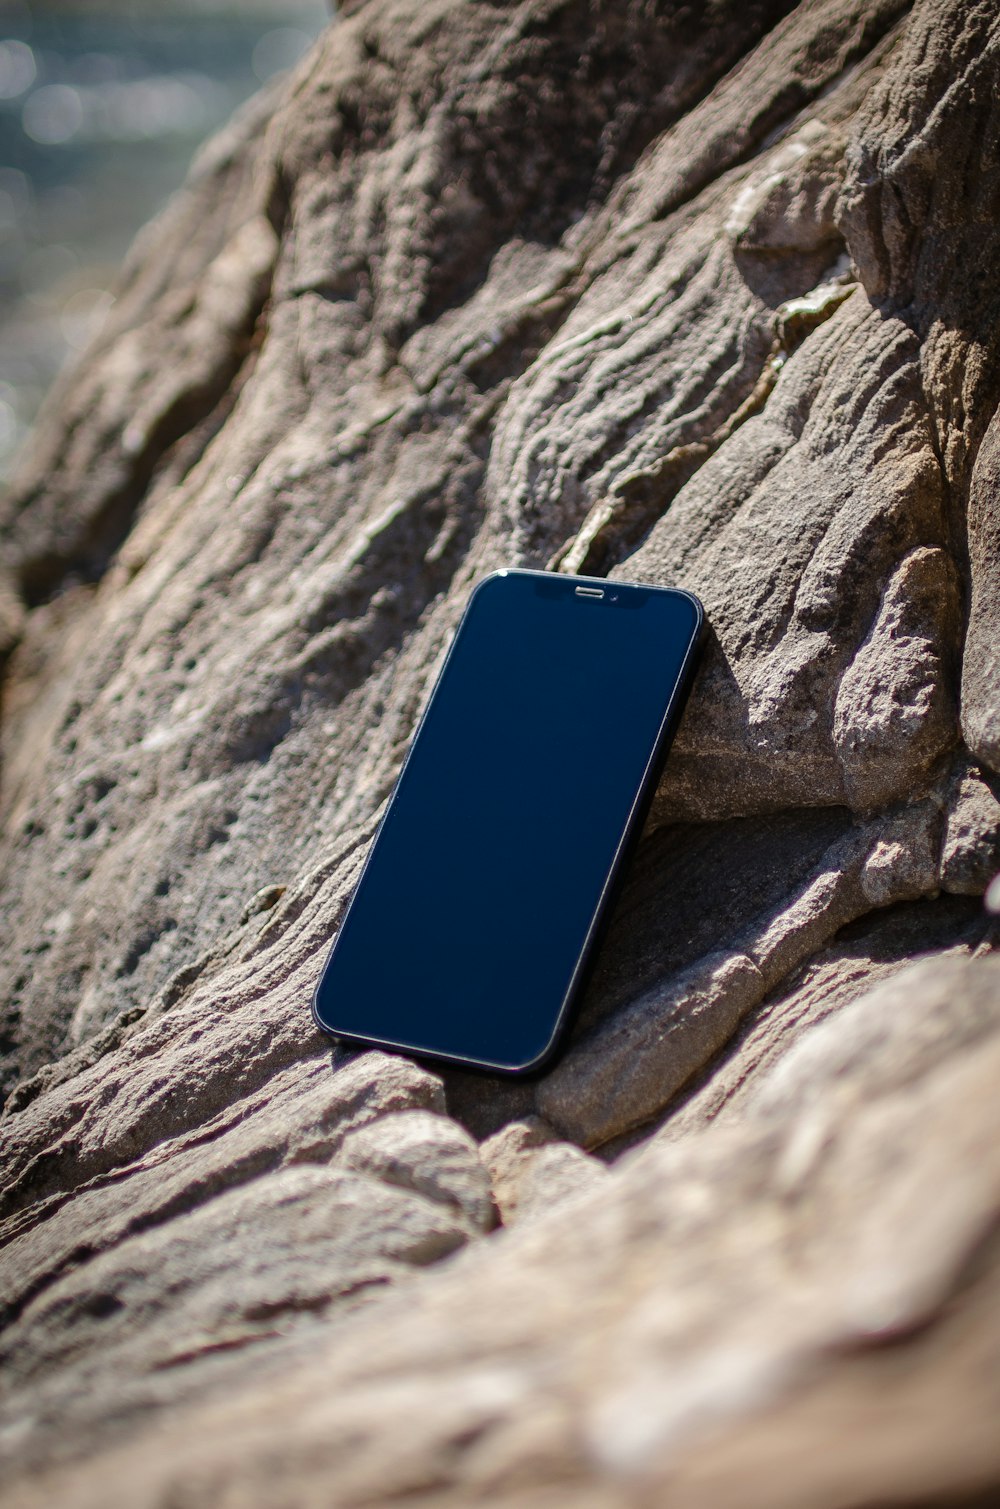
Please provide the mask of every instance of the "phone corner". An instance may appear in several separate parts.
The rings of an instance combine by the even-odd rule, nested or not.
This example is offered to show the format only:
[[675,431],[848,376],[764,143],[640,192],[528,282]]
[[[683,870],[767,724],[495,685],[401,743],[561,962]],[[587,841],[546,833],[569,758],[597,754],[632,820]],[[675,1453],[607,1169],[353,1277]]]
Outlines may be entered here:
[[470,591],[467,600],[469,604],[482,593],[493,584],[509,578],[513,573],[512,568],[499,567],[490,571],[476,582]]
[[315,1027],[327,1037],[335,1036],[331,1029],[321,1016],[319,1006],[319,999],[326,971],[325,963],[310,997],[309,1008],[312,1021]]
[[695,618],[694,630],[692,638],[698,641],[704,634],[707,620],[704,605],[695,592],[685,588],[674,588],[676,592],[690,603],[694,610]]
[[521,1064],[505,1066],[500,1070],[507,1078],[518,1080],[530,1080],[539,1078],[554,1066],[563,1048],[566,1031],[564,1027],[559,1025],[544,1047],[530,1059]]

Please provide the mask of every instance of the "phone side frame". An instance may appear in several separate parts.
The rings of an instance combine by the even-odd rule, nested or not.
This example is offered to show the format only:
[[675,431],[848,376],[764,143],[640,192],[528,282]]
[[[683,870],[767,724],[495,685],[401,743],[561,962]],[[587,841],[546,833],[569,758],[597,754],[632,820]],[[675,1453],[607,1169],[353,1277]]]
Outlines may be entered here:
[[[354,1047],[371,1048],[408,1055],[416,1059],[514,1079],[538,1076],[549,1066],[569,1028],[612,911],[625,870],[640,835],[695,677],[706,626],[703,606],[695,594],[685,589],[644,584],[622,583],[624,587],[640,586],[650,592],[670,591],[688,599],[695,609],[695,626],[617,848],[546,1045],[531,1061],[515,1066],[473,1060],[374,1037],[337,1031],[326,1024],[319,1015],[319,996],[356,898],[360,893],[382,831],[393,808],[421,730],[430,713],[466,621],[480,592],[492,581],[514,575],[550,580],[555,573],[514,567],[493,570],[472,589],[417,725],[358,877],[312,993],[311,1013],[314,1024],[324,1035]],[[574,576],[566,580],[607,587],[607,578]]]

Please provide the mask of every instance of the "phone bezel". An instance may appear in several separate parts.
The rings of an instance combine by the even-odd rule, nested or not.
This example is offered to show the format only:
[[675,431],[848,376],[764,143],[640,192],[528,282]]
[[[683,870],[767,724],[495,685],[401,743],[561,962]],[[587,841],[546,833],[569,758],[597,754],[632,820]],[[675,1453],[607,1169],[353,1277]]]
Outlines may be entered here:
[[[616,896],[617,887],[647,814],[694,677],[705,628],[704,608],[699,599],[686,589],[510,567],[492,571],[473,587],[425,706],[412,735],[407,752],[313,992],[310,1006],[314,1023],[325,1035],[352,1046],[403,1054],[418,1060],[513,1078],[524,1078],[540,1074],[551,1064],[571,1023],[574,1006],[578,1003]],[[492,581],[523,576],[566,585],[570,592],[578,585],[648,593],[665,593],[686,598],[696,611],[694,628],[619,843],[603,885],[584,940],[545,1047],[529,1061],[518,1065],[499,1064],[483,1059],[474,1059],[400,1042],[338,1030],[323,1021],[317,1004],[350,913],[360,894],[367,871],[405,775],[414,748],[427,719],[476,598]]]

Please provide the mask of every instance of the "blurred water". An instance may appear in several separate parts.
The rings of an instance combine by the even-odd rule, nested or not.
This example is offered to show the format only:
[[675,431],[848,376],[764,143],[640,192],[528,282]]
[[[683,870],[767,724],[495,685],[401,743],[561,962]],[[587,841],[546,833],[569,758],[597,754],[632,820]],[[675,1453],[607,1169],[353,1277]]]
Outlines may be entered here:
[[0,477],[4,476],[48,386],[63,363],[86,343],[111,300],[107,291],[131,238],[178,185],[197,146],[270,76],[293,63],[330,18],[326,0],[258,0],[240,5],[233,0],[65,0],[0,0]]

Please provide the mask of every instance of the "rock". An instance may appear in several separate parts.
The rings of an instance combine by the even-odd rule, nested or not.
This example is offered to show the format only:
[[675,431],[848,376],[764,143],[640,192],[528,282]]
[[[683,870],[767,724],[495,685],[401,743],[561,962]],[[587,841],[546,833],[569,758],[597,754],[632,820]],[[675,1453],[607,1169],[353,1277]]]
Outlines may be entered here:
[[[658,813],[714,817],[807,804],[883,805],[909,796],[941,744],[946,706],[931,713],[926,746],[911,743],[903,727],[886,729],[894,754],[883,768],[884,747],[874,754],[882,785],[868,794],[850,789],[833,715],[838,692],[878,616],[883,585],[909,556],[938,562],[944,541],[941,481],[919,377],[918,344],[906,325],[875,310],[859,289],[784,361],[763,410],[740,426],[683,486],[621,574],[684,584],[703,597],[715,641],[699,678],[697,695],[680,731]],[[904,659],[908,647],[890,638],[883,652],[868,649],[854,672],[874,694],[873,676],[898,682],[903,699],[917,670]],[[948,630],[946,580],[931,607],[906,609],[943,626],[925,631],[935,644]],[[890,462],[867,438],[885,426],[900,437]],[[811,498],[807,522],[791,525],[804,489]]]
[[333,1334],[312,1331],[253,1380],[83,1462],[48,1467],[8,1503],[199,1504],[222,1484],[244,1504],[306,1503],[318,1493],[337,1503],[413,1501],[626,1503],[666,1497],[681,1505],[858,1503],[873,1482],[889,1482],[912,1503],[943,1481],[987,1498],[1000,1477],[994,1370],[1000,1273],[991,1241],[1000,1201],[996,1075],[1000,1066],[1000,964],[977,959],[924,966],[802,1036],[797,1049],[761,1085],[743,1126],[717,1126],[668,1146],[653,1142],[618,1168],[593,1193],[476,1249],[341,1323]]
[[411,1110],[384,1115],[347,1135],[336,1159],[339,1166],[418,1194],[456,1210],[466,1219],[472,1231],[487,1231],[494,1222],[489,1178],[474,1140],[450,1119],[427,1111]]
[[[527,132],[520,79],[581,56],[593,19],[575,11],[566,36],[495,41],[493,12],[462,11],[444,67],[405,5],[392,22],[359,12],[333,29],[291,85],[205,161],[156,234],[166,273],[137,257],[125,297],[62,407],[57,397],[5,512],[9,551],[32,601],[73,571],[92,576],[111,555],[100,593],[82,592],[72,626],[55,625],[44,604],[29,614],[9,674],[5,748],[32,751],[24,766],[7,764],[5,870],[20,877],[3,901],[12,947],[0,963],[9,1026],[8,1087],[124,1013],[148,1004],[178,973],[234,935],[250,897],[278,884],[301,906],[301,876],[331,857],[384,799],[471,581],[496,564],[542,564],[570,542],[607,489],[652,474],[639,532],[664,512],[673,484],[661,461],[727,430],[769,367],[775,307],[747,284],[720,229],[749,177],[769,174],[782,145],[760,149],[793,100],[823,122],[857,106],[857,78],[845,79],[899,12],[894,5],[827,5],[768,34],[768,17],[729,8],[711,43],[621,9],[591,62],[609,91],[572,93],[586,148],[569,168],[551,145],[564,139],[569,95],[544,96],[556,133],[530,114],[534,190],[524,186],[524,147],[494,204],[495,143]],[[859,291],[789,357],[763,414],[737,427],[712,458],[749,486],[789,447],[818,372],[836,389],[813,423],[818,518],[836,515],[823,434],[840,398],[887,366],[903,375],[867,425],[844,430],[871,531],[898,514],[901,550],[940,543],[940,485],[908,329],[870,312]],[[779,690],[773,728],[787,755],[747,744],[743,706],[703,686],[696,773],[689,779],[682,740],[673,784],[696,817],[842,800],[842,778],[829,741],[802,727],[835,691],[837,664],[829,664],[795,716]],[[265,216],[279,238],[274,273],[248,346],[220,328],[207,354],[184,323],[166,347],[160,333],[192,300],[239,229]],[[709,112],[722,155],[675,216],[639,211],[668,171],[653,145],[693,109]],[[174,419],[152,430],[138,470],[123,448],[129,425],[162,397]],[[765,50],[746,60],[760,90],[751,124],[742,88],[710,89],[760,38]],[[899,448],[872,474],[869,458],[886,404],[897,414]],[[753,595],[735,593],[727,631],[715,595],[709,607],[727,641],[757,619]],[[870,579],[840,655],[843,665],[864,637],[882,584]],[[787,465],[789,497],[777,506],[797,547],[801,450]],[[779,301],[809,291],[796,255],[776,262]],[[717,780],[705,720],[717,706],[731,760]],[[629,244],[606,207],[613,179],[633,207]],[[627,574],[670,579],[675,558],[641,553]],[[165,350],[179,391],[191,381],[191,404],[160,395]],[[873,576],[897,560],[895,539],[870,553]],[[629,555],[631,532],[607,550],[610,565]],[[710,514],[688,527],[712,549]],[[836,377],[838,342],[849,348],[851,369]],[[244,312],[258,283],[248,260]],[[152,358],[138,375],[129,365],[137,351]],[[199,363],[218,359],[210,382]]]
[[804,1112],[817,1097],[851,1098],[859,1105],[873,1094],[886,1095],[932,1073],[937,1064],[996,1032],[1000,1023],[1000,959],[930,958],[914,964],[839,1011],[833,1019],[805,1034],[774,1068],[749,1103],[748,1115],[761,1117],[786,1116],[793,1107]]
[[42,418],[35,443],[6,508],[7,550],[30,602],[43,601],[67,574],[100,575],[130,528],[138,502],[167,451],[227,400],[227,390],[250,355],[254,328],[268,293],[279,242],[267,211],[273,187],[259,147],[275,101],[266,91],[200,158],[174,206],[141,236],[126,266],[114,305],[95,343],[95,357],[84,374],[58,384],[54,402]]
[[10,580],[8,573],[2,572],[0,576],[0,664],[7,657],[19,640],[22,630],[24,618],[24,611],[16,582]]
[[955,894],[982,895],[993,876],[1000,870],[1000,802],[976,765],[964,760],[957,767],[952,777],[949,810],[941,859],[942,888]]
[[954,956],[965,957],[987,945],[989,923],[979,899],[945,897],[902,903],[869,915],[840,930],[833,940],[748,1012],[745,1020],[718,1057],[697,1074],[662,1117],[656,1135],[663,1140],[676,1140],[717,1120],[741,1116],[759,1081],[784,1059],[804,1032],[834,1016],[882,981],[892,979],[908,968],[915,954],[925,954],[944,959]]
[[157,1374],[181,1369],[186,1393],[210,1382],[214,1357],[287,1337],[307,1319],[324,1315],[341,1300],[348,1304],[409,1267],[429,1264],[460,1247],[469,1235],[463,1215],[442,1205],[344,1171],[301,1166],[268,1173],[210,1199],[165,1225],[121,1239],[103,1254],[62,1274],[31,1301],[5,1333],[2,1355],[7,1417],[30,1415],[36,1428],[58,1429],[60,1419],[72,1414],[86,1421],[98,1396],[118,1418],[155,1406],[162,1395]]
[[481,1156],[489,1172],[494,1200],[503,1225],[511,1224],[519,1203],[518,1188],[522,1176],[534,1161],[537,1154],[543,1147],[558,1140],[558,1133],[537,1115],[518,1120],[512,1120],[500,1131],[485,1140],[481,1147]]
[[504,1219],[508,1226],[515,1219],[520,1222],[543,1214],[601,1185],[609,1175],[606,1166],[571,1143],[558,1141],[541,1148],[522,1171],[518,1182],[516,1207]]
[[962,670],[962,728],[970,750],[995,774],[1000,774],[1000,653],[997,648],[1000,637],[1000,533],[997,522],[997,498],[1000,491],[1000,410],[993,417],[975,463],[969,500],[969,546],[972,569],[972,597]]
[[[341,13],[314,50],[201,156],[185,189],[134,249],[104,332],[53,394],[0,513],[2,702],[0,1302],[2,1503],[147,1506],[421,1503],[744,1506],[993,1501],[997,1493],[997,1018],[995,861],[998,344],[995,7],[930,0],[714,0],[713,7],[374,0]],[[308,1002],[470,586],[503,564],[691,586],[709,611],[707,654],[562,1061],[546,1076],[511,1082],[345,1049],[315,1031]]]
[[853,807],[879,808],[903,790],[919,788],[921,771],[928,772],[954,741],[955,729],[948,660],[960,616],[955,568],[944,551],[923,548],[906,556],[887,585],[870,634],[841,681],[834,710],[834,737]]
[[540,1118],[535,1116],[512,1122],[482,1144],[482,1157],[490,1172],[494,1199],[502,1222],[506,1227],[529,1216],[537,1215],[590,1188],[608,1174],[605,1165],[587,1155],[572,1143],[559,1140],[555,1131]]
[[764,977],[747,954],[713,954],[669,985],[643,997],[574,1047],[546,1079],[538,1095],[539,1110],[566,1134],[587,1146],[600,1144],[647,1121],[664,1108],[676,1092],[731,1037],[742,1016],[764,994]]
[[765,909],[746,929],[731,936],[730,950],[710,953],[616,1012],[580,1038],[540,1086],[537,1106],[544,1117],[585,1146],[595,1146],[634,1129],[663,1111],[680,1089],[731,1039],[742,1019],[767,992],[851,921],[873,908],[934,892],[938,882],[932,838],[937,829],[936,812],[930,804],[915,805],[849,831],[820,856],[814,871],[773,910]]
[[100,1255],[138,1232],[161,1226],[223,1192],[248,1183],[279,1168],[304,1163],[327,1165],[349,1140],[374,1120],[405,1108],[444,1107],[440,1081],[414,1066],[379,1054],[367,1054],[333,1070],[325,1060],[309,1060],[269,1077],[266,1086],[187,1134],[164,1138],[108,1177],[94,1174],[75,1187],[72,1177],[81,1160],[67,1158],[68,1183],[62,1183],[52,1170],[55,1159],[30,1158],[19,1185],[15,1147],[10,1150],[0,1261],[0,1304],[6,1317],[17,1315],[31,1299],[81,1262]]

